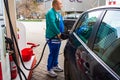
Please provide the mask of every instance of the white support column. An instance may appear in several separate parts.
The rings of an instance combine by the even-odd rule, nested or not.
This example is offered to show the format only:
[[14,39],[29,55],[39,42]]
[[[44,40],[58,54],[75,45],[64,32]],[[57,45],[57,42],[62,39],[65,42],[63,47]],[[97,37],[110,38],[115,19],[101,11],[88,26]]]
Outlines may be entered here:
[[2,79],[3,80],[11,80],[10,69],[9,56],[8,52],[7,54],[6,52],[5,41],[4,31],[5,31],[3,27],[2,28],[0,24],[0,60],[1,66],[0,64],[1,68],[2,75],[1,74],[0,76],[2,76]]
[[3,0],[1,0],[0,3],[0,8],[1,6],[0,13],[0,62],[1,66],[0,64],[1,70],[0,72],[2,73],[0,76],[1,76],[1,80],[10,80],[11,78],[10,69],[9,56],[7,52],[6,54],[6,50],[5,39],[5,34],[4,36],[5,32],[5,27],[2,27],[5,25],[5,21],[4,17],[5,19],[4,15],[5,17],[4,12],[4,8],[3,10],[4,7]]

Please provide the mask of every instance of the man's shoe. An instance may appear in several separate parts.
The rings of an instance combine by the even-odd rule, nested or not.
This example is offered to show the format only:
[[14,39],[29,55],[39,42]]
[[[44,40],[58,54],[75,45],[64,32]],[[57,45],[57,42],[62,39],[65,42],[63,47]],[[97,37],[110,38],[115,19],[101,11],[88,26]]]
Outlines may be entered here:
[[49,72],[48,70],[48,74],[49,76],[55,78],[53,77],[57,77],[57,75],[53,70],[52,68]]
[[57,67],[53,67],[53,70],[56,72],[63,72],[63,69],[59,66],[55,66]]

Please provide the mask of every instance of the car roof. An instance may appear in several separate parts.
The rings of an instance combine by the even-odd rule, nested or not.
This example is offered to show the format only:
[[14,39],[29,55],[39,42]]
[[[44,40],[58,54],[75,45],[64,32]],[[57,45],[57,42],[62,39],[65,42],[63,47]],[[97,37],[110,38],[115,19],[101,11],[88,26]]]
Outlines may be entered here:
[[96,10],[101,9],[120,9],[120,5],[104,5],[106,6],[101,6],[93,8],[92,8],[86,11]]

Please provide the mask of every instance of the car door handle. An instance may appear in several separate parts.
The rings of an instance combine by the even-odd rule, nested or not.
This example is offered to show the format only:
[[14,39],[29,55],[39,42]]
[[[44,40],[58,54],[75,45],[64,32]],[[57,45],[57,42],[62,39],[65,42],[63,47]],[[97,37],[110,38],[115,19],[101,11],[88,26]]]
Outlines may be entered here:
[[83,65],[87,72],[90,72],[89,66],[90,68],[90,66],[88,62],[84,62]]

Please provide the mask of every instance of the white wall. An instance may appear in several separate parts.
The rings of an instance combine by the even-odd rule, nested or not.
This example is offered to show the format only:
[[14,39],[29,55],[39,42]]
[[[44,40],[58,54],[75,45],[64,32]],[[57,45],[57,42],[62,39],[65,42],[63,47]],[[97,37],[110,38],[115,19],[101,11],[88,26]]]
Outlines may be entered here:
[[[85,11],[91,8],[98,7],[98,6],[105,5],[106,1],[107,0],[62,0],[63,6],[63,11],[68,11],[66,12],[71,11]],[[51,0],[46,2],[45,1],[45,5],[46,11],[51,8]]]
[[105,5],[105,0],[62,0],[63,4],[63,10],[68,11],[85,11],[91,8],[103,5]]
[[84,11],[90,7],[89,3],[87,2],[86,4],[86,1],[89,1],[87,0],[80,0],[83,2],[79,2],[76,0],[71,1],[73,0],[62,0],[63,4],[63,10],[68,11]]

